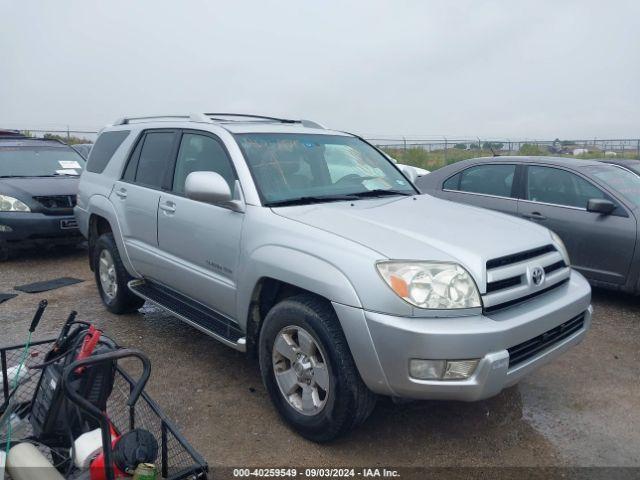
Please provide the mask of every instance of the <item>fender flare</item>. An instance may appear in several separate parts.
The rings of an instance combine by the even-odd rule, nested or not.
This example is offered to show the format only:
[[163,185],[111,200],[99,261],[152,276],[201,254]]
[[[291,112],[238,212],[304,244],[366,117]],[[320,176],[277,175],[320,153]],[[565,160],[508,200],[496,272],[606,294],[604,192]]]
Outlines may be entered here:
[[286,247],[275,245],[266,245],[258,248],[252,252],[247,259],[247,265],[238,281],[238,286],[245,286],[239,290],[237,299],[238,305],[239,319],[245,326],[250,314],[251,299],[257,284],[264,278],[269,278],[290,284],[321,296],[332,302],[362,308],[361,302],[354,287],[343,272],[336,266],[326,261],[309,253]]
[[360,376],[372,391],[384,394],[392,394],[379,360],[365,319],[363,307],[355,289],[347,277],[337,266],[309,253],[285,247],[270,245],[259,248],[250,255],[249,264],[251,264],[238,284],[247,286],[246,290],[239,292],[238,299],[242,314],[239,318],[246,322],[249,320],[252,297],[258,283],[265,278],[269,278],[290,284],[320,296],[330,301],[345,337]]
[[105,218],[109,223],[124,266],[128,273],[134,277],[140,277],[133,266],[129,256],[122,236],[122,232],[115,209],[109,199],[105,196],[96,194],[89,198],[88,207],[88,212],[92,215],[96,215]]

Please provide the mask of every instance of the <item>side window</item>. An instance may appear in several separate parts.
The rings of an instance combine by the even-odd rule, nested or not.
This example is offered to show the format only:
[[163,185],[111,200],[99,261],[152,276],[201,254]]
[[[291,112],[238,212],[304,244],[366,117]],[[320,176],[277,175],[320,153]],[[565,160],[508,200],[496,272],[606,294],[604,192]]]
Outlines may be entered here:
[[135,178],[136,170],[141,149],[142,149],[143,139],[138,141],[134,150],[130,156],[124,172],[122,178],[125,182],[133,182]]
[[106,132],[101,134],[92,148],[87,162],[86,169],[87,171],[95,173],[102,173],[113,155],[118,148],[128,136],[131,131],[114,131]]
[[188,175],[193,172],[198,171],[210,171],[220,174],[227,182],[232,190],[236,178],[234,172],[231,162],[226,153],[222,145],[216,140],[209,136],[189,133],[185,133],[182,137],[180,148],[178,154],[173,181],[173,191],[180,194],[184,193],[185,182]]
[[559,205],[585,208],[589,199],[596,198],[601,199],[608,198],[602,191],[586,180],[579,176],[565,170],[550,167],[534,166],[529,166],[528,168],[526,197],[528,200]]
[[175,135],[174,132],[148,132],[145,137],[138,162],[135,178],[135,183],[154,188],[161,188],[166,168],[170,161],[172,152]]
[[459,185],[461,174],[459,173],[455,175],[454,175],[448,179],[443,183],[443,189],[448,190],[454,190],[454,191],[459,189]]
[[471,167],[460,173],[459,190],[461,191],[505,197],[511,197],[512,187],[515,175],[515,165],[493,164],[491,165],[482,165]]

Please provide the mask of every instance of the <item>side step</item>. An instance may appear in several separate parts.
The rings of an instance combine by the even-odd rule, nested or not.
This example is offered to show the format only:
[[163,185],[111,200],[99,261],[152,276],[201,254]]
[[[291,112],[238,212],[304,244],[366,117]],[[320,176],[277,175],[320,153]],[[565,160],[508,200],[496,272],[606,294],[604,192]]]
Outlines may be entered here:
[[234,321],[195,301],[179,293],[153,282],[135,278],[128,283],[129,289],[138,296],[153,303],[206,334],[239,351],[246,352],[246,339],[243,332]]

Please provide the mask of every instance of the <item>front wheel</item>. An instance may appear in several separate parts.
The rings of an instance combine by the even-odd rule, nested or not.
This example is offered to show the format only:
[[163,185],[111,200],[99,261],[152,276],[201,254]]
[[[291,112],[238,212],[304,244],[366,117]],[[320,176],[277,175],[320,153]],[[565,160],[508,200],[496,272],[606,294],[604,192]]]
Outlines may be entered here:
[[339,437],[364,422],[375,406],[376,397],[363,383],[356,368],[344,335],[334,311],[327,302],[312,295],[304,294],[284,300],[273,307],[266,317],[261,330],[259,344],[259,359],[263,381],[272,400],[281,416],[302,436],[316,442],[324,442]]
[[96,282],[101,297],[104,304],[109,311],[116,314],[121,314],[136,311],[144,304],[144,300],[130,291],[127,284],[132,278],[125,269],[120,256],[112,233],[107,233],[100,236],[96,242],[93,252],[93,264]]

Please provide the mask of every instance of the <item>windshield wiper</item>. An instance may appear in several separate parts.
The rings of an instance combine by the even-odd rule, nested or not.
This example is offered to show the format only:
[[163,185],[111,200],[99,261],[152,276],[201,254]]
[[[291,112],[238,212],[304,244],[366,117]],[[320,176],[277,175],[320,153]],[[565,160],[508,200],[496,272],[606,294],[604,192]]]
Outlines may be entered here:
[[274,207],[296,205],[300,205],[318,203],[338,201],[356,200],[358,197],[354,195],[327,195],[325,196],[307,196],[265,203],[264,205],[268,207]]
[[393,190],[379,189],[370,190],[366,191],[353,193],[352,195],[360,198],[373,197],[394,195],[411,196],[415,195],[415,193],[405,191]]

